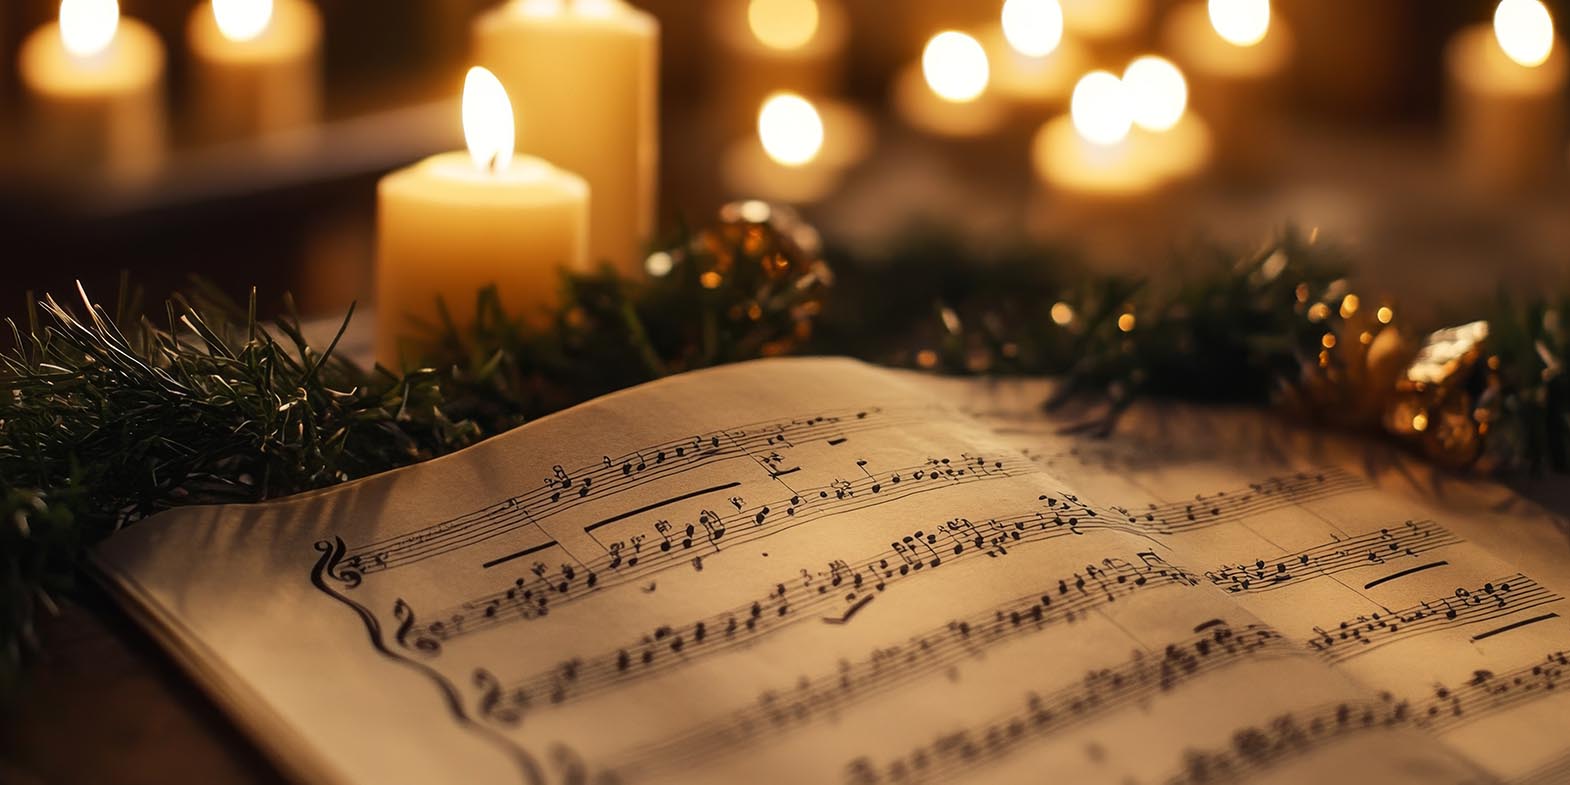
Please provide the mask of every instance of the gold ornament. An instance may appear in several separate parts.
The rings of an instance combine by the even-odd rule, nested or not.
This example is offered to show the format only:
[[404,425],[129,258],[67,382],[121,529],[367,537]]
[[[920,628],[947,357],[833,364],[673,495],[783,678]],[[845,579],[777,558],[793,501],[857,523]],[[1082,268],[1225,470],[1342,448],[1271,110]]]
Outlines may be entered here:
[[1471,466],[1483,455],[1497,389],[1499,382],[1488,362],[1484,362],[1489,325],[1485,320],[1434,331],[1428,336],[1396,382],[1393,393],[1385,410],[1384,425],[1387,431],[1417,445],[1432,460],[1454,470]]
[[729,203],[720,208],[716,222],[692,235],[685,244],[651,254],[644,265],[655,285],[680,271],[695,276],[708,301],[741,334],[748,335],[739,349],[765,356],[787,354],[811,337],[813,322],[822,309],[823,295],[833,283],[832,271],[824,260],[821,236],[791,208],[754,200]]

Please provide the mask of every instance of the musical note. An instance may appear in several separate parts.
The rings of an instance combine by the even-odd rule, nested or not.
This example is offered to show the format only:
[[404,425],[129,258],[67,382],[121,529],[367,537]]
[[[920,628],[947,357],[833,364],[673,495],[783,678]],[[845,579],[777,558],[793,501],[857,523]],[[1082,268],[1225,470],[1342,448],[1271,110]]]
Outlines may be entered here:
[[1291,583],[1415,556],[1462,542],[1460,538],[1432,521],[1407,521],[1403,525],[1383,528],[1346,539],[1337,538],[1327,543],[1299,551],[1245,563],[1226,565],[1204,574],[1212,583],[1230,593],[1257,593],[1271,591]]
[[[864,408],[843,412],[734,427],[641,448],[619,456],[602,455],[597,462],[570,469],[558,463],[539,488],[492,505],[403,534],[351,548],[347,557],[360,557],[367,573],[394,569],[461,548],[466,548],[573,509],[591,499],[612,496],[705,465],[740,458],[752,458],[751,450],[767,446],[771,437],[785,435],[803,441],[829,433],[856,433],[908,426],[922,421],[920,408],[887,412],[876,408]],[[380,554],[382,559],[371,565],[369,554]]]
[[1327,628],[1316,626],[1307,645],[1330,662],[1337,663],[1371,652],[1397,641],[1463,626],[1471,625],[1560,601],[1563,597],[1519,573],[1472,588],[1457,588],[1452,595],[1433,598],[1389,613],[1368,613],[1345,620]]
[[1136,650],[1132,658],[1111,667],[1093,670],[1069,685],[1049,692],[1026,694],[1022,707],[974,726],[947,733],[881,764],[865,756],[848,764],[845,779],[850,784],[954,782],[984,766],[996,764],[1030,745],[1090,721],[1149,700],[1197,678],[1252,659],[1267,656],[1290,656],[1293,648],[1273,630],[1256,624],[1235,629],[1223,625],[1196,637],[1166,645],[1159,655]]
[[[811,679],[804,679],[782,699],[769,699],[702,726],[667,744],[686,748],[704,738],[704,745],[746,741],[735,736],[745,728],[781,730],[785,724],[799,724],[984,652],[988,648],[1056,625],[1077,621],[1096,608],[1112,604],[1136,592],[1174,586],[1195,587],[1197,579],[1151,552],[1140,552],[1128,560],[1111,556],[1060,579],[1045,581],[1031,594],[1017,597],[978,614],[912,635],[906,643],[879,647],[861,661]],[[778,584],[766,599],[720,618],[711,618],[678,628],[662,627],[644,638],[639,646],[579,659],[514,683],[511,688],[518,695],[556,703],[583,697],[692,663],[702,653],[713,653],[755,638],[763,631],[806,620],[821,585],[835,590],[851,587],[856,577],[842,561],[820,575],[804,570],[795,587]],[[845,611],[852,614],[877,595],[864,594]],[[902,663],[896,670],[882,667],[883,659],[897,655]],[[657,756],[666,753],[650,749],[647,754]]]
[[[659,571],[690,564],[695,549],[716,553],[766,538],[814,521],[958,485],[987,480],[998,480],[1040,472],[1037,467],[1015,461],[993,460],[984,472],[971,467],[958,467],[950,474],[927,475],[925,483],[908,482],[879,494],[859,493],[877,481],[867,478],[851,484],[848,489],[832,484],[803,492],[788,498],[726,514],[705,507],[691,523],[676,525],[668,519],[658,519],[652,524],[651,539],[638,534],[609,544],[604,555],[581,564],[579,570],[587,580],[576,582],[563,576],[545,583],[545,593],[533,592],[527,597],[504,590],[482,595],[437,612],[436,616],[465,615],[467,610],[500,600],[501,605],[518,612],[493,614],[464,627],[463,633],[476,632],[516,621],[538,618],[550,607],[559,607],[604,589],[643,579]],[[532,547],[486,563],[494,566],[538,550]],[[618,514],[615,521],[603,521],[585,528],[592,529],[631,517]],[[784,514],[770,517],[770,510],[784,508]],[[646,539],[653,544],[645,550],[642,544]]]
[[1252,782],[1271,769],[1345,737],[1397,727],[1414,727],[1442,733],[1518,705],[1554,695],[1570,668],[1570,657],[1563,650],[1499,676],[1480,670],[1459,686],[1438,685],[1430,697],[1415,701],[1399,699],[1387,693],[1374,700],[1343,702],[1281,715],[1268,722],[1238,730],[1230,748],[1186,751],[1182,770],[1167,782],[1174,785],[1217,785],[1221,783]]

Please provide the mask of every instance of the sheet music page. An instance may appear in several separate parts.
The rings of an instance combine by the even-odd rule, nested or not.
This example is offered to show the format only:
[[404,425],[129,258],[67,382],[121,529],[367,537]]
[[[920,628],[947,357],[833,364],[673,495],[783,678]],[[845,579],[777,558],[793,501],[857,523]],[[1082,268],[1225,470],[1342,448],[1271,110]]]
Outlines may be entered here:
[[[1104,440],[1068,435],[1040,411],[1051,385],[1041,381],[993,383],[911,377],[984,421],[1088,498],[1120,500],[1120,512],[1144,524],[1179,559],[1250,612],[1403,709],[1407,723],[1431,733],[1505,782],[1570,783],[1570,605],[1570,539],[1542,513],[1510,505],[1504,488],[1449,479],[1382,447],[1283,426],[1261,414],[1160,404],[1132,414],[1115,437]],[[1264,502],[1285,495],[1290,504]]]
[[[1564,711],[1563,698],[1517,700],[1489,691],[1563,646],[1563,619],[1530,622],[1467,645],[1464,640],[1560,608],[1553,585],[1470,555],[1442,519],[1367,509],[1369,495],[1351,474],[1330,471],[1257,478],[1253,487],[1206,475],[1117,475],[1086,463],[1073,444],[1046,443],[1029,457],[911,377],[843,360],[769,360],[685,375],[606,397],[430,463],[272,504],[174,510],[126,530],[101,548],[96,562],[213,692],[285,766],[311,782],[652,782],[867,783],[1056,781],[1126,783],[1371,781],[1442,783],[1489,782],[1488,772],[1430,737],[1434,680],[1498,717],[1537,716],[1519,724],[1523,749]],[[1279,583],[1267,569],[1301,551],[1313,560]],[[1344,566],[1339,550],[1375,550],[1385,564]],[[1452,561],[1362,590],[1362,584],[1441,559]],[[1363,680],[1389,685],[1404,704],[1365,689]],[[1492,728],[1467,722],[1445,739]],[[1481,667],[1498,675],[1470,686]]]

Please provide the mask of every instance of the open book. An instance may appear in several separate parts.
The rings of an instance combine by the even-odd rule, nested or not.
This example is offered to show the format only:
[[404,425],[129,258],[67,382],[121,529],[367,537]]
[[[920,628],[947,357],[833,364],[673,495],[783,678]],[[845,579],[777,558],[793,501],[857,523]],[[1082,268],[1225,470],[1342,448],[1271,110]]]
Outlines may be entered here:
[[1378,488],[1359,474],[1334,465],[1263,466],[1243,477],[1203,455],[1085,445],[1011,412],[986,411],[956,387],[843,359],[761,361],[681,376],[608,396],[426,464],[270,504],[180,509],[141,523],[106,542],[94,559],[109,583],[233,716],[292,774],[309,783],[841,783],[994,782],[1135,783],[1289,782],[1570,783],[1570,610],[1560,578],[1503,561],[1465,536],[1466,522]]

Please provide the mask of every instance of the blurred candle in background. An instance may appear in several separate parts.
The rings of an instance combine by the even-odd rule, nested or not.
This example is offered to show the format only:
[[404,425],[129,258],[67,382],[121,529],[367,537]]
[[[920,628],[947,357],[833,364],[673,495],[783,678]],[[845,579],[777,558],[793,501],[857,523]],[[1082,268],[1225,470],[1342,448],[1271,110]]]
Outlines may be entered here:
[[1112,73],[1097,70],[1084,75],[1074,87],[1069,114],[1049,120],[1036,134],[1032,147],[1032,159],[1036,173],[1042,182],[1063,193],[1114,199],[1137,198],[1153,192],[1162,182],[1161,172],[1143,153],[1146,149],[1130,139],[1135,112],[1130,92],[1120,79]]
[[116,0],[62,0],[59,21],[45,25],[27,37],[19,50],[18,67],[25,97],[30,144],[27,158],[52,171],[74,173],[123,182],[143,179],[157,173],[166,155],[166,125],[163,81],[165,65],[164,47],[150,27],[133,19],[121,18]]
[[924,49],[920,63],[906,68],[896,76],[893,98],[896,111],[905,122],[922,131],[948,137],[977,137],[996,129],[1004,119],[1004,109],[996,97],[988,94],[990,67],[986,51],[974,37],[957,31],[944,31],[932,37]]
[[1191,177],[1201,171],[1209,155],[1209,136],[1202,123],[1186,112],[1188,93],[1183,75],[1173,64],[1157,56],[1142,56],[1129,64],[1122,78],[1105,71],[1095,71],[1081,78],[1075,87],[1069,115],[1051,120],[1036,134],[1031,155],[1039,179],[1059,191],[1114,201],[1144,200],[1153,192]]
[[1461,171],[1471,184],[1493,191],[1520,191],[1565,179],[1565,114],[1567,63],[1563,47],[1556,40],[1553,22],[1546,7],[1537,0],[1503,0],[1496,8],[1492,25],[1480,24],[1466,28],[1453,37],[1446,52],[1449,122],[1454,154]]
[[1003,4],[1000,22],[985,27],[981,35],[991,68],[991,84],[1001,98],[1027,111],[1038,110],[1043,107],[1058,108],[1064,105],[1076,79],[1087,69],[1088,55],[1077,40],[1065,37],[1063,13],[1059,0],[1008,0]]
[[755,118],[752,110],[775,91],[789,91],[816,98],[834,95],[841,90],[849,29],[844,8],[838,0],[712,0],[707,17],[718,53],[717,62],[707,70],[713,77],[715,105],[730,111],[721,112],[731,121],[731,130],[750,127]]
[[1204,122],[1187,111],[1188,91],[1186,80],[1178,67],[1161,56],[1147,55],[1135,59],[1124,70],[1122,80],[1131,105],[1132,137],[1147,149],[1151,165],[1169,183],[1181,182],[1201,173],[1211,156],[1210,134]]
[[466,80],[463,98],[463,128],[469,151],[441,154],[385,177],[378,186],[377,316],[376,347],[378,363],[400,369],[402,340],[419,332],[418,324],[439,325],[438,298],[460,330],[476,320],[476,295],[482,288],[494,285],[507,312],[540,322],[559,298],[562,270],[586,271],[590,191],[583,179],[536,157],[515,157],[514,112],[505,89],[489,71],[474,67]]
[[264,136],[271,145],[286,145],[303,137],[278,133],[311,127],[320,119],[320,95],[322,26],[319,13],[308,0],[210,0],[195,7],[187,26],[187,37],[194,61],[191,71],[196,129],[201,139],[210,142]]
[[658,140],[658,68],[659,26],[654,17],[617,0],[513,0],[477,18],[474,28],[476,60],[496,73],[519,108],[520,151],[538,156],[581,175],[592,188],[589,255],[595,264],[609,262],[629,274],[641,274],[645,247],[654,233]]
[[720,169],[731,198],[754,198],[797,205],[815,202],[832,193],[842,181],[845,171],[863,159],[871,146],[870,124],[858,111],[848,105],[828,100],[818,105],[798,94],[782,92],[767,97],[756,116],[755,134],[728,147]]
[[1269,0],[1211,0],[1207,3],[1193,3],[1173,9],[1164,31],[1165,44],[1189,78],[1192,106],[1213,132],[1218,166],[1226,175],[1254,179],[1268,175],[1281,153],[1284,129],[1284,82],[1292,54],[1292,36],[1281,21],[1272,18]]

